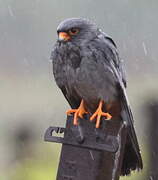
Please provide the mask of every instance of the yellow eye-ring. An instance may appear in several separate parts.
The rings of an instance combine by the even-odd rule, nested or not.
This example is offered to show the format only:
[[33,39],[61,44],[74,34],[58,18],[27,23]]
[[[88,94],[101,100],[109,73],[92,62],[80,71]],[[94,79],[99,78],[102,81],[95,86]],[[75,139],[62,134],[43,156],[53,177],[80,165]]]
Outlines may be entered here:
[[72,35],[76,35],[79,31],[79,29],[75,28],[73,28],[69,30],[69,34]]

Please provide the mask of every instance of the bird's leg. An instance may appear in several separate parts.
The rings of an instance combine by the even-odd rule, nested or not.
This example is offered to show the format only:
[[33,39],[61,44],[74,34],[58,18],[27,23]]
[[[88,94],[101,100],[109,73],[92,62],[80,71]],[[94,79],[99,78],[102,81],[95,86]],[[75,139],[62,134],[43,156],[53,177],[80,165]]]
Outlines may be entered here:
[[74,125],[78,125],[78,117],[83,118],[83,115],[87,113],[87,111],[85,109],[84,104],[84,100],[82,99],[79,107],[77,108],[79,109],[72,109],[67,111],[66,114],[69,115],[72,113],[74,113],[74,118],[73,123]]
[[96,124],[96,128],[99,128],[100,126],[100,121],[102,116],[105,116],[107,121],[108,120],[109,120],[113,117],[108,113],[106,113],[102,111],[103,101],[101,101],[100,100],[99,105],[97,109],[94,114],[90,117],[90,121],[93,121],[97,116]]

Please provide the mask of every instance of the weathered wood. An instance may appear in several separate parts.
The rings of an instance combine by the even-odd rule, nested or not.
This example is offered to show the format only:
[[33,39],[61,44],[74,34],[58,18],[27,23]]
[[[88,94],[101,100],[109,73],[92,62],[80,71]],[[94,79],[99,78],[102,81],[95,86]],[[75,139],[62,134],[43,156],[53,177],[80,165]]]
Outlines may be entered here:
[[148,107],[149,118],[148,125],[148,133],[150,152],[150,161],[149,166],[150,164],[149,171],[148,179],[153,180],[157,180],[158,178],[158,101],[155,101],[151,103],[151,101],[150,100],[150,105]]
[[[74,126],[72,122],[74,117],[70,116],[67,120],[66,127],[64,133],[64,137],[61,141],[65,142],[62,146],[61,154],[60,159],[57,176],[57,180],[119,180],[121,169],[122,162],[123,158],[124,147],[126,140],[126,129],[121,120],[117,119],[108,121],[102,121],[101,128],[97,129],[95,128],[95,124],[90,122],[88,118],[86,119],[81,119],[79,126]],[[51,137],[45,136],[45,140],[50,141],[54,141]],[[66,142],[71,141],[68,143]]]

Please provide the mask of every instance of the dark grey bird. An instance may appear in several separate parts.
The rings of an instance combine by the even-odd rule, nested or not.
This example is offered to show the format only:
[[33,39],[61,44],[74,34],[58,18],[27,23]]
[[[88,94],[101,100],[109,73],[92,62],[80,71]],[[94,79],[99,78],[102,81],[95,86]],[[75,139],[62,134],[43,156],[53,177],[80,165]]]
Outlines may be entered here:
[[53,49],[51,56],[53,63],[53,71],[56,83],[69,103],[72,109],[67,112],[68,115],[74,112],[74,125],[78,125],[78,117],[83,118],[83,115],[87,113],[91,115],[90,120],[92,121],[96,120],[96,128],[100,128],[100,122],[103,115],[108,119],[120,117],[127,124],[128,132],[127,142],[125,146],[125,150],[121,173],[124,175],[130,174],[131,170],[138,170],[143,168],[143,165],[139,147],[133,124],[134,123],[132,114],[126,93],[126,80],[122,61],[119,57],[116,45],[112,38],[103,32],[93,23],[88,20],[79,18],[72,18],[61,22],[57,29],[58,39]]

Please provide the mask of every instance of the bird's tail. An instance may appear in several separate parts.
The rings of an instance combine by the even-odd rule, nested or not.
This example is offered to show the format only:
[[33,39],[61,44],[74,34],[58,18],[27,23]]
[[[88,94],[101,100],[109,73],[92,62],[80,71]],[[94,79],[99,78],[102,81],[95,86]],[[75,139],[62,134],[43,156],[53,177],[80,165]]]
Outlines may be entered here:
[[123,87],[122,100],[122,114],[121,114],[123,121],[125,121],[127,124],[127,129],[128,127],[127,133],[126,146],[125,144],[124,156],[122,164],[121,173],[123,175],[128,175],[130,174],[132,170],[138,170],[138,171],[143,168],[143,165],[141,156],[139,146],[136,135],[133,123],[134,123],[133,118],[133,117],[129,104],[126,93],[125,89]]

